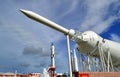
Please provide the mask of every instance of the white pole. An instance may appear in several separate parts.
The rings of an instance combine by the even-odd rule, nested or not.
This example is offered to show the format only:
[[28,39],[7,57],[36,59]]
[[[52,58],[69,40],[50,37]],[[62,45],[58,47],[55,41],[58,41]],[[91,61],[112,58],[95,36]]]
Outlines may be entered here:
[[69,76],[72,77],[72,72],[71,59],[70,48],[69,35],[66,35],[67,39],[67,45],[68,57],[69,69]]
[[78,73],[78,63],[76,53],[75,48],[74,50],[74,54],[73,52],[74,58],[73,56],[74,62],[74,71],[77,71]]

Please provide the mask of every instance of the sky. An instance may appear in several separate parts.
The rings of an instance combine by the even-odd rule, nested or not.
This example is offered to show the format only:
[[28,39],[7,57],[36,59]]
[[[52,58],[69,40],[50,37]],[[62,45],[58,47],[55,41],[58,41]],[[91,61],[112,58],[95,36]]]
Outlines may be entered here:
[[[83,32],[84,31],[91,30],[95,32],[104,38],[118,42],[120,42],[120,33],[119,28],[120,30],[120,0],[51,0],[0,0],[0,52],[0,72],[15,72],[16,69],[19,73],[42,72],[43,68],[48,68],[50,64],[50,47],[52,42],[53,42],[55,46],[55,50],[56,72],[68,72],[68,61],[67,56],[66,41],[66,37],[61,33],[57,31],[47,27],[32,20],[23,15],[19,10],[20,9],[30,10],[39,14],[68,29],[72,29]],[[74,42],[70,41],[71,45],[71,51],[76,45]]]

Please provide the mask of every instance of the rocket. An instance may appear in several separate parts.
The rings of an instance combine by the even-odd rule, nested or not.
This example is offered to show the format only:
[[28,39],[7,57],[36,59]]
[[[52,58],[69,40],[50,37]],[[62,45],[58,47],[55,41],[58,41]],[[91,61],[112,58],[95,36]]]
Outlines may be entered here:
[[51,47],[51,66],[54,67],[55,67],[55,59],[54,48],[54,44],[52,42]]
[[116,42],[106,39],[103,38],[94,32],[92,31],[79,32],[72,29],[70,29],[70,30],[63,27],[51,21],[46,18],[39,15],[31,11],[20,9],[21,12],[31,19],[32,19],[47,26],[52,28],[66,35],[69,35],[72,40],[77,43],[78,47],[78,50],[83,53],[85,54],[89,54],[91,56],[100,58],[100,54],[102,50],[106,56],[109,51],[111,56],[111,57],[115,72],[116,71],[118,71],[116,70],[120,71],[120,60],[119,62],[120,58],[120,43]]

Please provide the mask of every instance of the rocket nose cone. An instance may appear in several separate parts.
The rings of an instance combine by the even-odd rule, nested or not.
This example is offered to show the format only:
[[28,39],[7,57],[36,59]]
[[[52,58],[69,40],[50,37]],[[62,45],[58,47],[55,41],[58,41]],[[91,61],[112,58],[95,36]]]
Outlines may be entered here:
[[22,13],[26,14],[27,10],[21,9],[20,10]]
[[28,17],[31,18],[34,16],[31,14],[34,14],[30,11],[22,9],[20,9],[21,12]]
[[23,12],[24,10],[23,9],[19,9],[19,11]]

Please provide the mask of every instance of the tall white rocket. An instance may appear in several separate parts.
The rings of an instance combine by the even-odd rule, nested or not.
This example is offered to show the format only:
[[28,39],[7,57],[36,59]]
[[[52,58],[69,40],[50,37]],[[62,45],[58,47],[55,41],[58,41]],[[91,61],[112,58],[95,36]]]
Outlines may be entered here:
[[54,67],[55,67],[55,53],[54,49],[55,49],[53,42],[51,45],[51,66]]

